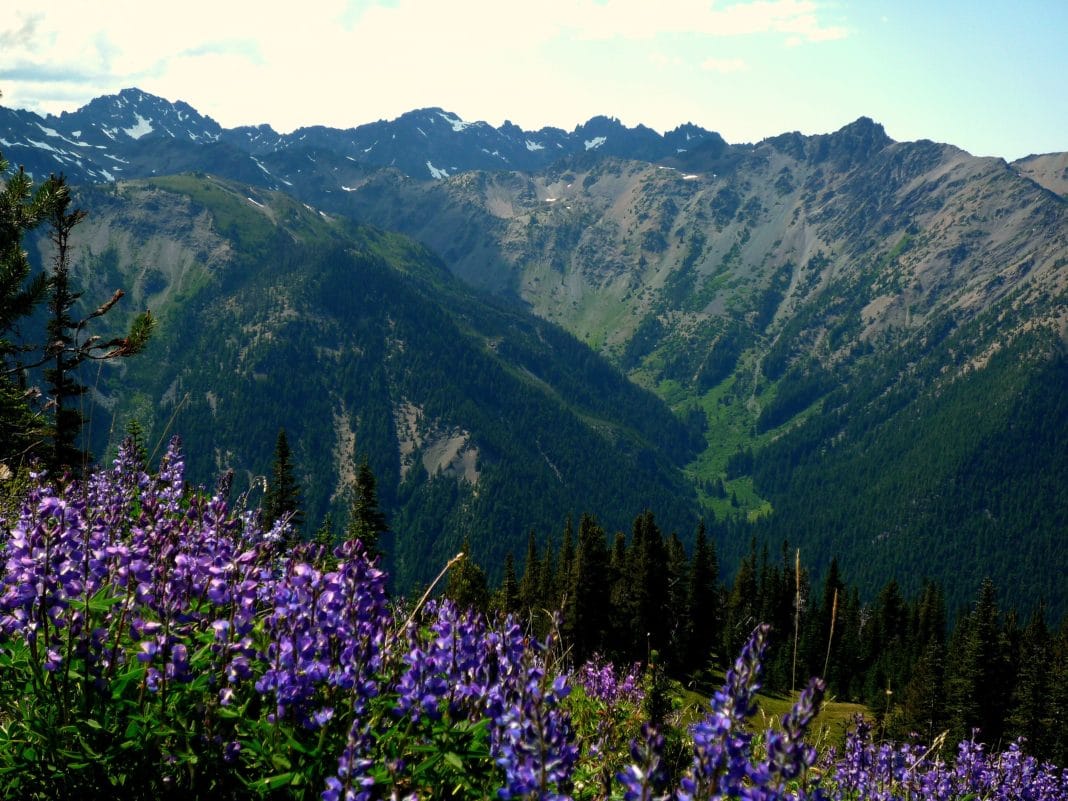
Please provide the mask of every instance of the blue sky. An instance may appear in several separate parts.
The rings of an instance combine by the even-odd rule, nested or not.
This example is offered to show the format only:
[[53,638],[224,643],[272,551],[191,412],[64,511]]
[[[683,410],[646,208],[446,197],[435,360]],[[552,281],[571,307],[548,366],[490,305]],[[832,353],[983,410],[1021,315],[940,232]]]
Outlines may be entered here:
[[1016,158],[1030,153],[1068,150],[1068,1],[1022,2],[875,0],[640,0],[543,0],[521,3],[504,0],[320,0],[285,4],[246,0],[32,0],[6,0],[0,27],[0,87],[5,105],[45,112],[72,110],[96,96],[134,85],[172,100],[184,100],[226,126],[267,122],[282,132],[313,123],[344,127],[393,117],[417,107],[440,106],[467,120],[512,121],[528,129],[549,125],[570,129],[597,113],[664,131],[688,121],[719,132],[730,142],[754,141],[792,129],[808,134],[832,131],[863,115],[876,119],[897,140],[931,139],[955,144],[975,154]]

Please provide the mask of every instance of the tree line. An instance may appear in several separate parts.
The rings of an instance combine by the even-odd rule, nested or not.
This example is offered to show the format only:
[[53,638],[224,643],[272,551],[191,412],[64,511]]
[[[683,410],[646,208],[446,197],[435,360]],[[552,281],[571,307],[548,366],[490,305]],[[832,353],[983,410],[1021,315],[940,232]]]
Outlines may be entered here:
[[468,553],[452,571],[444,594],[485,611],[518,615],[538,635],[551,626],[551,611],[562,610],[562,631],[576,665],[596,653],[621,663],[655,661],[689,684],[714,683],[758,623],[772,625],[765,667],[766,689],[782,693],[801,688],[811,675],[825,677],[832,698],[866,704],[887,736],[904,737],[917,733],[926,743],[948,730],[951,742],[969,738],[976,729],[979,739],[994,746],[1023,735],[1029,753],[1064,764],[1068,761],[1068,620],[1052,629],[1041,605],[1023,622],[1015,610],[1000,608],[994,583],[984,579],[973,604],[958,611],[952,626],[941,586],[928,580],[913,597],[905,597],[896,579],[889,579],[872,603],[863,602],[857,587],[848,583],[833,558],[819,585],[786,542],[776,557],[754,543],[729,582],[720,581],[716,543],[702,522],[688,551],[676,535],[661,532],[651,511],[636,516],[629,537],[620,531],[610,538],[591,515],[583,515],[576,530],[569,520],[556,544],[530,533],[520,573],[509,555],[501,584],[490,591],[475,557]]

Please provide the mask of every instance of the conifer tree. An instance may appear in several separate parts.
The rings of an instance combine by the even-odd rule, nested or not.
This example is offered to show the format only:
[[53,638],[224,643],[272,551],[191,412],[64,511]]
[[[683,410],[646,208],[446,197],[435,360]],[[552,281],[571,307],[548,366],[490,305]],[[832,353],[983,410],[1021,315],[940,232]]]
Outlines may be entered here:
[[[78,471],[88,457],[75,445],[84,419],[77,403],[86,388],[77,381],[76,370],[85,360],[105,360],[133,355],[141,351],[150,337],[155,322],[147,312],[135,317],[126,336],[107,340],[86,334],[89,322],[108,313],[123,295],[121,290],[84,318],[77,319],[73,312],[80,294],[72,288],[70,269],[70,234],[86,213],[71,209],[70,190],[63,177],[51,177],[34,193],[32,183],[21,167],[17,174],[8,179],[0,196],[0,459],[20,459],[36,451],[55,472],[65,467]],[[51,273],[29,280],[29,262],[21,243],[22,235],[46,220],[50,225],[55,252]],[[38,348],[27,344],[18,344],[11,338],[20,320],[28,316],[47,293],[48,300],[47,342],[33,358],[26,355]],[[24,370],[44,365],[49,405],[53,411],[51,425],[31,408]],[[0,157],[0,173],[7,171],[7,163]]]
[[494,608],[503,615],[517,614],[521,606],[519,584],[516,575],[513,556],[510,551],[505,558],[503,581],[494,599]]
[[48,213],[54,251],[53,267],[48,279],[48,312],[45,379],[52,408],[51,447],[46,458],[53,470],[70,469],[79,473],[90,457],[76,445],[84,420],[80,399],[87,390],[77,379],[77,368],[86,360],[104,360],[135,355],[143,349],[151,335],[154,324],[148,312],[135,317],[127,336],[106,341],[86,336],[86,326],[93,319],[107,314],[124,294],[119,289],[110,300],[82,319],[75,319],[74,308],[82,294],[72,288],[70,240],[73,229],[87,216],[84,210],[71,208],[72,198],[64,177],[52,177],[48,181],[54,188],[54,200]]
[[[523,572],[519,585],[520,607],[524,614],[529,617],[537,612],[542,605],[542,566],[538,551],[535,532],[532,528],[528,534],[528,540]],[[546,558],[552,558],[550,553]]]
[[[20,166],[17,172],[6,179],[0,197],[0,462],[22,460],[42,445],[45,437],[44,419],[31,408],[23,368],[23,360],[28,348],[18,343],[15,337],[20,321],[28,317],[45,295],[47,288],[47,276],[42,274],[30,279],[30,264],[22,242],[23,236],[45,221],[56,201],[54,184],[46,182],[35,190],[31,179]],[[0,156],[0,175],[7,175],[9,163]]]
[[450,599],[461,609],[473,609],[484,613],[488,610],[490,598],[485,573],[472,556],[469,539],[465,538],[462,548],[463,557],[450,569],[447,584],[443,594]]
[[652,512],[647,510],[634,519],[628,572],[630,577],[631,593],[629,603],[633,639],[631,644],[633,657],[646,659],[650,647],[663,653],[667,643],[668,623],[666,619],[668,592],[667,555],[661,532],[657,526]]
[[631,639],[629,610],[627,605],[630,592],[631,577],[628,568],[629,560],[626,534],[618,530],[614,537],[610,560],[610,565],[612,580],[610,591],[610,619],[609,623],[610,641],[616,654],[624,654],[627,650],[625,646]]
[[1001,735],[1004,717],[1005,697],[1009,692],[1002,682],[1004,658],[1000,633],[1000,614],[996,601],[996,588],[989,578],[983,581],[973,612],[958,621],[950,644],[946,685],[947,709],[952,736],[958,740],[970,737],[973,729],[979,729],[981,739],[985,742],[997,742]]
[[290,450],[285,429],[281,427],[277,437],[271,476],[263,501],[263,516],[268,525],[288,515],[292,528],[294,540],[299,540],[299,531],[304,519],[300,504],[300,490],[294,475]]
[[666,543],[667,591],[666,603],[664,611],[667,625],[664,661],[671,669],[676,670],[682,667],[689,649],[689,640],[690,628],[687,624],[688,600],[689,562],[684,546],[676,533],[672,532]]
[[738,654],[751,631],[761,622],[758,618],[760,609],[760,603],[757,579],[757,562],[755,539],[751,544],[750,551],[740,564],[729,593],[726,607],[723,643],[723,654],[727,655]]
[[1053,641],[1051,651],[1049,702],[1050,725],[1049,759],[1060,765],[1068,765],[1068,616],[1065,616]]
[[[553,610],[558,610],[567,603],[565,596],[570,588],[572,570],[575,557],[575,548],[573,524],[570,514],[567,519],[555,571],[551,575],[551,593],[547,599],[550,603]],[[548,585],[550,576],[548,572],[544,578]]]
[[359,539],[369,555],[376,556],[381,555],[381,537],[390,530],[385,516],[379,508],[376,487],[376,480],[365,457],[358,468],[352,492],[352,498],[349,510],[349,519],[345,536],[346,540]]
[[48,348],[51,359],[44,372],[50,399],[53,406],[52,446],[49,461],[53,469],[57,471],[64,467],[78,469],[88,460],[88,455],[78,448],[75,442],[83,424],[84,416],[77,404],[78,400],[86,391],[86,387],[76,380],[75,371],[80,361],[75,346],[75,322],[71,310],[81,294],[72,290],[70,281],[69,240],[73,229],[85,218],[85,212],[79,209],[69,210],[70,194],[65,192],[58,200],[50,216],[52,241],[55,251],[53,267],[49,280],[49,318],[47,326]]
[[914,621],[909,648],[910,655],[903,704],[904,728],[921,733],[929,741],[943,729],[946,723],[945,690],[946,647],[945,638],[945,613],[943,593],[938,585],[928,580],[921,591],[919,602],[914,605]]
[[1026,749],[1031,753],[1044,758],[1052,756],[1053,745],[1051,735],[1054,727],[1052,698],[1051,667],[1053,660],[1053,651],[1051,637],[1045,621],[1044,610],[1040,605],[1033,613],[1023,633],[1019,658],[1015,662],[1017,669],[1011,712],[1007,722],[1008,734],[1013,738],[1026,737]]
[[148,465],[148,453],[145,438],[144,430],[137,418],[131,418],[126,426],[126,436],[129,440],[135,455],[141,465],[147,469]]
[[698,525],[689,576],[686,621],[690,628],[688,643],[687,666],[691,669],[703,668],[709,661],[722,636],[722,614],[718,586],[718,562],[714,543],[708,539],[704,522],[702,519]]
[[579,665],[595,652],[604,650],[610,619],[609,596],[605,589],[610,586],[610,562],[605,533],[591,516],[583,514],[580,522],[578,546],[570,573],[571,577],[564,622],[575,663]]
[[540,585],[538,589],[538,599],[537,606],[532,609],[533,633],[542,638],[549,630],[552,624],[552,619],[551,615],[562,610],[561,599],[563,592],[560,586],[560,561],[563,555],[556,552],[551,535],[546,537],[543,551],[544,556],[540,563]]
[[802,651],[804,655],[803,664],[807,666],[807,674],[818,675],[828,682],[828,686],[836,686],[832,677],[836,673],[837,662],[834,658],[836,651],[833,646],[840,642],[842,630],[842,620],[838,615],[836,605],[845,601],[845,588],[841,578],[837,558],[832,558],[830,565],[824,578],[819,604],[806,618]]
[[943,730],[945,723],[945,688],[944,684],[945,664],[945,645],[941,642],[933,640],[926,644],[912,667],[908,682],[904,690],[904,706],[903,711],[905,728],[919,733],[923,742],[931,742]]

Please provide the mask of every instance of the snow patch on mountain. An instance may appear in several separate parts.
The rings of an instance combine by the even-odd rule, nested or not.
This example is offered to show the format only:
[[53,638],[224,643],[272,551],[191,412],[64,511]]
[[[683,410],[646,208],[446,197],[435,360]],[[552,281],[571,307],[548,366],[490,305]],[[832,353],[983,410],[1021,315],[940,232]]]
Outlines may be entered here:
[[443,169],[438,169],[427,159],[426,164],[432,178],[439,180],[449,177],[447,172]]
[[601,147],[606,141],[607,137],[603,136],[599,136],[591,140],[584,140],[585,150],[587,151]]
[[448,123],[450,124],[454,132],[461,132],[474,123],[468,123],[458,118],[449,116],[447,113],[439,112],[438,115]]
[[544,145],[535,142],[528,139],[525,142],[526,149],[531,152],[539,151],[544,149]]
[[137,121],[134,125],[129,128],[122,129],[130,138],[139,139],[154,130],[152,122],[138,113],[134,113]]

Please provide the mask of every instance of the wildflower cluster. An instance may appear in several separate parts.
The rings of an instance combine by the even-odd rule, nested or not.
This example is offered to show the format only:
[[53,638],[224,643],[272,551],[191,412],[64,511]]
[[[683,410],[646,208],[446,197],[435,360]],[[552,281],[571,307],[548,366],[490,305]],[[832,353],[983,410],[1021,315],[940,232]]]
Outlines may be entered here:
[[831,748],[818,765],[826,774],[824,797],[838,801],[859,798],[887,801],[910,799],[930,799],[934,801],[969,798],[1001,799],[1042,799],[1046,801],[1066,801],[1068,797],[1068,773],[1024,754],[1019,741],[1010,744],[1007,750],[994,754],[988,753],[984,745],[973,740],[960,742],[952,759],[943,757],[940,741],[929,747],[918,744],[877,743],[872,740],[871,726],[859,718],[850,731],[841,754]]
[[780,726],[757,737],[749,727],[768,630],[758,627],[711,703],[709,714],[692,728],[692,755],[683,767],[664,757],[664,734],[642,720],[642,692],[637,665],[621,672],[599,659],[568,673],[554,633],[543,642],[530,637],[512,617],[492,621],[445,600],[399,609],[386,597],[386,577],[358,541],[346,542],[329,555],[312,543],[290,548],[285,522],[264,529],[257,514],[232,511],[223,481],[213,495],[187,491],[181,450],[175,440],[152,477],[125,446],[112,466],[76,483],[34,476],[16,518],[5,522],[0,577],[0,796],[29,798],[192,797],[235,798],[272,794],[329,801],[432,798],[507,799],[621,798],[629,799],[804,798],[946,799],[967,796],[1068,800],[1065,774],[1024,756],[1018,745],[994,756],[966,742],[950,765],[917,746],[874,745],[863,723],[851,735],[842,754],[818,758],[804,736],[819,707],[823,684],[813,681]]
[[117,786],[194,791],[221,797],[278,791],[326,799],[424,796],[445,785],[463,798],[564,795],[577,754],[565,699],[570,689],[566,678],[549,669],[546,644],[528,640],[512,619],[491,627],[483,616],[432,601],[401,622],[386,598],[386,577],[357,541],[344,543],[328,561],[311,545],[285,550],[285,525],[263,530],[256,515],[231,512],[224,485],[211,497],[186,491],[180,443],[173,441],[156,475],[150,478],[129,447],[122,450],[112,469],[95,473],[84,482],[51,483],[36,475],[17,518],[7,525],[0,596],[0,784],[6,796],[104,796]]

